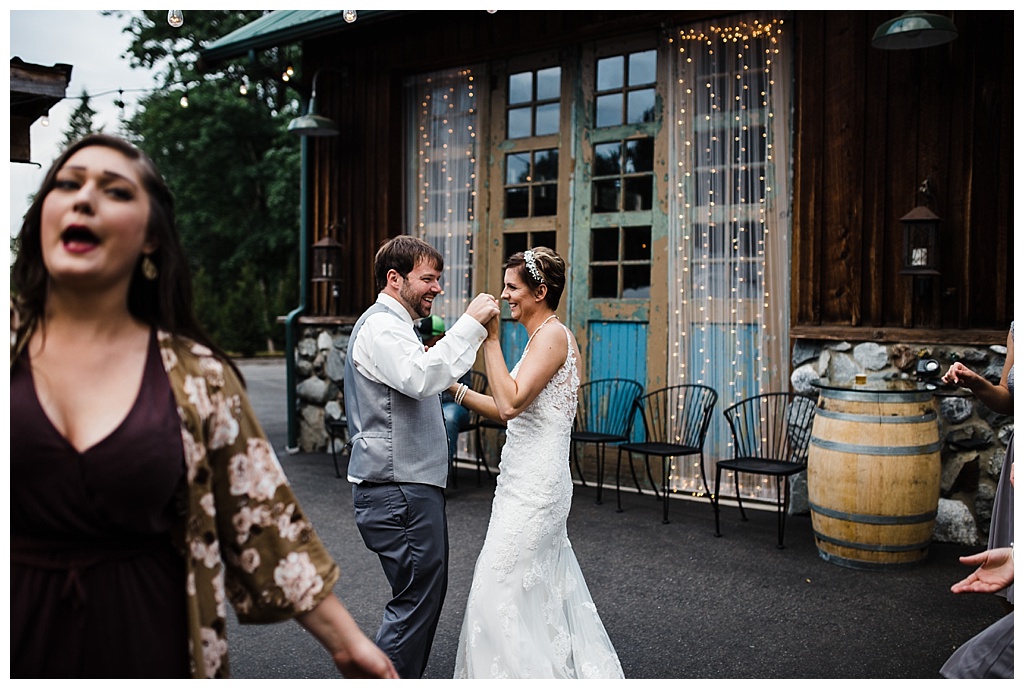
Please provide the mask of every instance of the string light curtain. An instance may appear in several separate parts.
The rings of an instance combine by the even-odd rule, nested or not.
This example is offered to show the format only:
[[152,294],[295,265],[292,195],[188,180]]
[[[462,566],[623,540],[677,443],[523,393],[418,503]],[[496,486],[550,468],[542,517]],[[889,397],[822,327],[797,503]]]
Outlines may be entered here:
[[475,210],[477,173],[477,109],[473,68],[462,68],[418,75],[407,80],[405,98],[408,108],[409,155],[407,232],[423,239],[438,249],[444,258],[443,287],[445,293],[434,301],[433,312],[451,326],[464,311],[469,302],[473,279],[474,234],[476,230]]
[[[721,411],[746,396],[788,389],[788,288],[789,266],[790,71],[782,18],[747,14],[719,23],[682,27],[670,34],[674,57],[668,98],[674,109],[672,147],[676,163],[671,180],[669,231],[670,327],[669,381],[709,385],[719,393],[719,399],[705,447],[706,470],[714,477],[714,461],[732,456],[732,438]],[[674,488],[696,494],[703,493],[698,459],[674,468]],[[774,483],[741,473],[740,491],[745,499],[774,499]],[[722,495],[734,495],[732,474],[723,477]]]

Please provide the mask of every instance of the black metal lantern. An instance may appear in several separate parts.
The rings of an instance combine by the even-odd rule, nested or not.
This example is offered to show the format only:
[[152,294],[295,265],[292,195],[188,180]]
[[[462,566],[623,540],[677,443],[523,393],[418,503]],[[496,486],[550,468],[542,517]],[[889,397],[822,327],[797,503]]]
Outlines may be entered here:
[[336,282],[341,280],[341,262],[343,245],[327,235],[312,246],[313,260],[313,269],[311,277],[313,282]]
[[926,206],[918,206],[901,218],[903,233],[903,266],[900,272],[903,275],[938,275],[938,226],[941,219]]

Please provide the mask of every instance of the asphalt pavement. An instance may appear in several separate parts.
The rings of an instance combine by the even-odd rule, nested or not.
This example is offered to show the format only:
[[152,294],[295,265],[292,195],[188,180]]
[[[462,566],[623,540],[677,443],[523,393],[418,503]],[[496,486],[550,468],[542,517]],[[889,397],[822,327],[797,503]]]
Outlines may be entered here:
[[[817,553],[809,516],[790,516],[786,527],[786,548],[777,550],[775,512],[748,510],[749,522],[741,522],[737,508],[722,507],[722,537],[715,538],[713,510],[707,501],[672,500],[669,524],[662,524],[660,503],[652,496],[623,491],[623,513],[616,512],[613,476],[598,506],[594,485],[576,486],[567,530],[598,610],[619,655],[627,679],[938,679],[938,670],[955,648],[1004,614],[1003,602],[990,594],[951,594],[948,587],[971,571],[956,559],[978,549],[952,544],[932,543],[928,560],[913,569],[894,571],[857,571],[823,561]],[[253,403],[299,499],[343,573],[335,590],[362,628],[372,639],[389,596],[387,583],[376,557],[365,548],[354,524],[350,485],[336,476],[330,453],[286,453],[287,430],[284,364],[279,360],[240,361]],[[459,470],[458,487],[447,491],[450,538],[450,572],[448,593],[425,678],[450,679],[474,563],[485,535],[495,483],[467,466]],[[325,651],[295,622],[241,627],[230,614],[229,643],[233,676],[242,679],[334,678],[338,675]]]

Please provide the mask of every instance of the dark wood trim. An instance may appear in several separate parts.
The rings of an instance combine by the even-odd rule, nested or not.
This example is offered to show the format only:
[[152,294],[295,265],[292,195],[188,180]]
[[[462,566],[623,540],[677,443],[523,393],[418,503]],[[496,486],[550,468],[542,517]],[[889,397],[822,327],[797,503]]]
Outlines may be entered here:
[[965,345],[1001,345],[1006,343],[1008,331],[1002,330],[981,330],[893,328],[856,327],[854,326],[791,326],[790,339],[810,339],[819,340],[930,343]]

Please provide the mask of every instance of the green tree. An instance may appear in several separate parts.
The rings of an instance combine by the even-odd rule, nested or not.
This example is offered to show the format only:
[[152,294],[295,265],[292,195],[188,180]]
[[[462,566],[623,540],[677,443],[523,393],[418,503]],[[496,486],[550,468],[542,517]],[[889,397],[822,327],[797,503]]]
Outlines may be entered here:
[[64,137],[61,148],[65,148],[79,139],[89,134],[101,132],[103,127],[97,128],[94,122],[96,111],[91,107],[90,97],[84,89],[80,97],[81,101],[72,113],[70,117],[68,126],[64,133]]
[[247,264],[242,269],[241,274],[228,295],[223,312],[222,329],[222,344],[227,350],[249,357],[265,347],[269,328],[264,287],[257,274],[254,264]]
[[[281,78],[296,56],[296,49],[261,52],[256,60],[233,61],[204,72],[197,65],[200,47],[260,17],[263,11],[185,11],[185,24],[177,30],[166,24],[166,11],[148,10],[134,13],[113,12],[128,19],[125,30],[133,37],[127,53],[132,65],[157,71],[158,87],[139,100],[138,109],[125,121],[126,134],[150,155],[167,180],[175,198],[180,233],[196,282],[197,315],[215,340],[234,351],[252,352],[266,348],[269,324],[282,314],[269,311],[284,303],[285,295],[299,291],[285,280],[297,278],[297,243],[299,224],[300,141],[286,132],[287,122],[299,112],[303,96]],[[264,312],[247,318],[263,325],[259,328],[228,327],[237,322],[231,308],[249,308],[257,302]],[[260,298],[246,302],[232,297],[242,276],[255,281]],[[254,340],[243,347],[236,339],[244,331]]]

